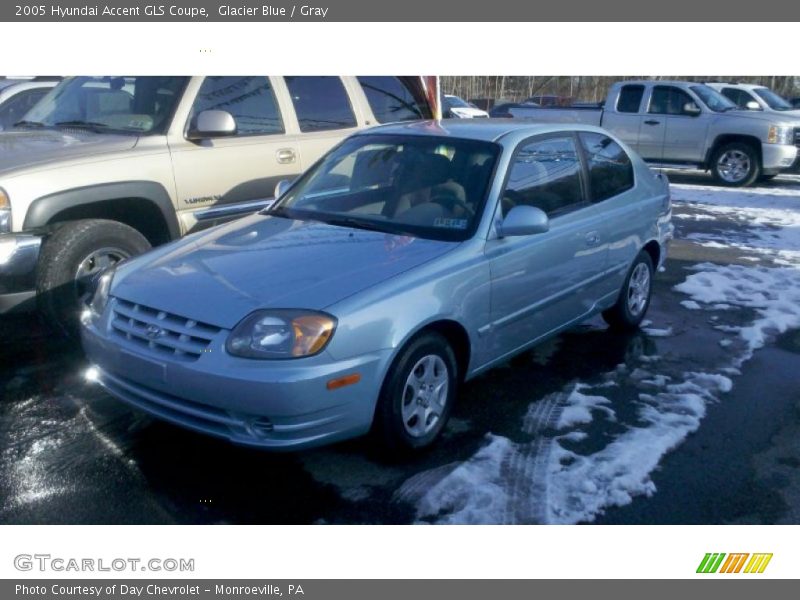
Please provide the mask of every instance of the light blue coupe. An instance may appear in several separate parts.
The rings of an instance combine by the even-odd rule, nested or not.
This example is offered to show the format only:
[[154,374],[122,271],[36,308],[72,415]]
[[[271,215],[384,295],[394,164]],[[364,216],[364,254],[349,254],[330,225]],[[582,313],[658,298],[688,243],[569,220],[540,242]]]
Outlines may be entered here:
[[129,261],[104,274],[82,320],[83,344],[92,364],[91,376],[114,396],[162,419],[238,443],[273,449],[300,449],[373,432],[392,451],[401,452],[430,446],[445,426],[461,382],[600,312],[615,327],[636,328],[647,311],[654,271],[663,263],[672,230],[668,183],[614,137],[598,127],[487,121],[426,122],[378,127],[349,137],[292,184],[278,184],[279,199],[269,210],[186,238]]

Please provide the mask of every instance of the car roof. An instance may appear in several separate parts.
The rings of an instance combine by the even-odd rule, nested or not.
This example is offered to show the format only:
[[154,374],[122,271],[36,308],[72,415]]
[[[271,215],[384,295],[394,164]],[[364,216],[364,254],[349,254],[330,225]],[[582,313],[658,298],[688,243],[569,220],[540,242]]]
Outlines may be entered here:
[[766,89],[766,86],[758,84],[746,83],[715,82],[711,82],[706,85],[716,88],[728,87],[749,90],[762,89]]
[[501,119],[459,120],[454,119],[443,121],[430,120],[426,121],[403,122],[381,125],[358,133],[355,135],[408,135],[442,137],[447,137],[495,142],[510,134],[517,134],[513,137],[526,137],[532,135],[563,131],[585,131],[607,133],[599,128],[588,125],[563,123],[533,123],[529,121],[500,118]]

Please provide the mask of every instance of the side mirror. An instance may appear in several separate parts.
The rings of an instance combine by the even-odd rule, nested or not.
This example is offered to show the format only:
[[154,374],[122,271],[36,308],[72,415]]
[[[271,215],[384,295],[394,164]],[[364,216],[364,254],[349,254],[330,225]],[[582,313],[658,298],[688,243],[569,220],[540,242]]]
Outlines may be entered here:
[[508,237],[523,236],[547,232],[549,229],[549,219],[545,212],[538,208],[527,205],[519,205],[513,207],[503,221],[498,225],[497,230],[499,237]]
[[277,200],[285,194],[291,186],[292,182],[288,180],[284,179],[278,182],[275,187],[274,194],[275,200]]
[[751,101],[746,102],[745,107],[747,110],[758,111],[763,110],[757,101],[751,100]]
[[205,110],[196,115],[188,133],[187,137],[192,140],[196,140],[219,137],[231,136],[237,134],[237,126],[234,118],[229,112],[222,110]]
[[694,102],[688,102],[683,105],[683,114],[690,116],[698,116],[701,114],[701,110],[699,106]]

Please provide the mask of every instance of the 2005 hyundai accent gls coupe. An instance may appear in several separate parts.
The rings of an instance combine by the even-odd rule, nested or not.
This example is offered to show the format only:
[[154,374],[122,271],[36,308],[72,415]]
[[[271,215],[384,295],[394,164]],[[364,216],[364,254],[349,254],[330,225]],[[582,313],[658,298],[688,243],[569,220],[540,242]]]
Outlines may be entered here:
[[503,122],[426,122],[378,127],[349,137],[291,185],[279,184],[279,200],[264,212],[199,233],[126,262],[103,275],[82,319],[83,344],[92,363],[90,376],[118,398],[167,421],[244,444],[275,449],[293,449],[328,443],[373,431],[390,450],[400,452],[430,446],[446,424],[460,383],[598,312],[615,327],[637,327],[648,307],[654,270],[663,263],[672,228],[668,184],[608,132],[587,126],[537,125]]

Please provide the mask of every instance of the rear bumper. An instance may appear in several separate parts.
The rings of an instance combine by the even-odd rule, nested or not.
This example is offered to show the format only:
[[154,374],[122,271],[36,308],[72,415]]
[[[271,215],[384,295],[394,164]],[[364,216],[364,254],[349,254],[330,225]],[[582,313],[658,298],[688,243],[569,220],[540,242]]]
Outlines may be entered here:
[[762,164],[765,174],[773,174],[791,168],[798,156],[798,148],[794,146],[770,144],[762,144]]
[[42,240],[40,236],[29,234],[1,234],[0,239],[0,314],[11,312],[32,309],[35,303],[35,283],[37,266]]
[[[195,431],[223,438],[238,444],[273,450],[295,450],[322,445],[364,434],[370,429],[380,387],[391,357],[391,351],[380,351],[336,362],[324,353],[315,357],[290,361],[261,361],[232,357],[224,349],[225,330],[209,347],[209,351],[195,361],[178,361],[155,356],[127,346],[126,342],[103,332],[103,324],[85,323],[82,329],[83,347],[93,366],[90,377],[118,399],[156,417]],[[327,388],[328,381],[357,372],[362,378],[358,383],[333,390]]]

